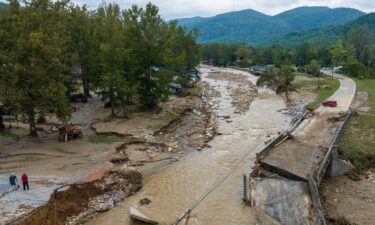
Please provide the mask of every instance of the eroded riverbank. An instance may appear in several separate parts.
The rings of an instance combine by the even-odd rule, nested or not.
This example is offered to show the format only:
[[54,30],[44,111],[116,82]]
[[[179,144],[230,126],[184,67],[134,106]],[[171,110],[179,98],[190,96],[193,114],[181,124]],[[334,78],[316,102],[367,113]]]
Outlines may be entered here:
[[220,79],[210,79],[208,73],[217,71],[240,74],[254,83],[257,78],[245,72],[223,69],[200,68],[203,74],[202,79],[221,94],[212,97],[210,101],[215,113],[218,117],[218,135],[200,152],[195,152],[179,162],[171,165],[159,172],[145,179],[143,189],[133,196],[124,200],[119,206],[103,214],[99,214],[87,224],[137,224],[137,222],[129,220],[129,207],[138,207],[140,199],[149,198],[152,203],[138,208],[162,224],[171,224],[186,210],[195,205],[207,192],[212,191],[192,212],[189,218],[188,224],[250,224],[250,209],[244,206],[241,199],[242,193],[242,173],[248,173],[255,158],[255,154],[267,140],[275,136],[281,131],[288,128],[290,119],[282,110],[286,108],[285,103],[282,98],[267,90],[261,90],[258,95],[252,102],[249,110],[242,113],[235,113],[230,88],[236,82]]

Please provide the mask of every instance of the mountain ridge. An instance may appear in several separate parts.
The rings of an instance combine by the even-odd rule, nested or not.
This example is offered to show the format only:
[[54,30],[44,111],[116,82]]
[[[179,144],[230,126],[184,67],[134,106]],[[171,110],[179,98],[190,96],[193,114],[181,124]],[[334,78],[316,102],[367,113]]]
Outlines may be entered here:
[[[270,44],[274,39],[283,37],[290,33],[319,28],[342,25],[367,14],[356,9],[348,8],[310,7],[305,6],[292,9],[273,16],[268,15],[251,9],[229,12],[210,17],[198,17],[177,19],[178,24],[184,26],[188,29],[198,28],[202,34],[198,37],[198,42],[205,43],[221,42],[226,43],[246,43],[256,46]],[[304,18],[302,21],[300,18]]]

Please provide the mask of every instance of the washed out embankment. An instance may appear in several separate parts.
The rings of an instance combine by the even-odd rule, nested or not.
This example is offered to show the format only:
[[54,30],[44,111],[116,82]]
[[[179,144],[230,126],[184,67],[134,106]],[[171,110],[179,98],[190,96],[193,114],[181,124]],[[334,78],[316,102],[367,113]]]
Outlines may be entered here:
[[[27,214],[35,208],[46,203],[54,189],[65,184],[73,184],[79,182],[93,171],[103,168],[114,168],[121,166],[133,167],[139,170],[145,176],[152,174],[185,156],[187,154],[203,148],[206,144],[215,134],[215,122],[210,112],[210,107],[204,102],[200,96],[190,96],[180,97],[172,96],[169,102],[161,104],[159,110],[155,112],[144,112],[136,110],[130,114],[128,118],[115,118],[109,116],[109,109],[104,109],[103,104],[98,97],[94,96],[85,104],[72,103],[76,109],[72,119],[77,126],[83,128],[84,138],[67,142],[58,142],[56,133],[49,130],[51,125],[58,126],[52,122],[55,118],[48,118],[48,124],[41,124],[40,139],[36,141],[25,138],[18,142],[10,139],[2,140],[3,144],[0,149],[3,158],[0,169],[5,181],[9,172],[19,173],[27,171],[30,176],[30,182],[31,190],[27,192],[18,191],[6,193],[0,196],[0,202],[8,206],[0,209],[2,217],[0,221],[5,223],[20,216]],[[104,134],[95,134],[90,127],[100,124]],[[139,123],[143,117],[145,123]],[[114,125],[112,129],[108,124]],[[23,128],[18,128],[18,130],[23,131]]]
[[111,208],[124,197],[130,195],[142,187],[142,176],[138,171],[124,168],[117,168],[117,169],[105,171],[102,175],[93,179],[95,180],[90,179],[85,182],[64,186],[55,190],[52,194],[48,202],[42,206],[38,207],[25,217],[16,220],[11,224],[28,225],[33,225],[37,224],[42,225],[47,225],[80,224],[96,214],[95,213],[108,210]]

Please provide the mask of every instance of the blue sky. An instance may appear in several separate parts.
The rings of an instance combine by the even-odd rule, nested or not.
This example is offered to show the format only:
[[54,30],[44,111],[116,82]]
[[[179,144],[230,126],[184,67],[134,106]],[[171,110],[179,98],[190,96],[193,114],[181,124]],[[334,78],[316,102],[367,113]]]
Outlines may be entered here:
[[[274,15],[286,10],[301,6],[327,6],[332,8],[339,7],[349,7],[358,9],[368,13],[375,11],[375,0],[152,0],[150,1],[154,4],[160,7],[160,12],[164,18],[168,20],[177,18],[199,16],[208,17],[206,16],[211,16],[225,12],[234,11],[251,8],[269,15]],[[112,0],[106,2],[116,2],[123,8],[127,8],[134,4],[137,4],[143,6],[149,2],[150,0]],[[80,5],[85,4],[92,9],[96,8],[103,0],[71,0]]]

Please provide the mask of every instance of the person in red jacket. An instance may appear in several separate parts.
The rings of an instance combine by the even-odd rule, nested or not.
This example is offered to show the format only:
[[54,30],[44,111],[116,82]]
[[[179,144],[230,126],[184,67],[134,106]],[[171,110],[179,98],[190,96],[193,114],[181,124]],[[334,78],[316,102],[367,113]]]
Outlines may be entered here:
[[27,187],[27,190],[29,190],[28,177],[26,174],[27,173],[23,173],[22,178],[23,188],[25,191]]

